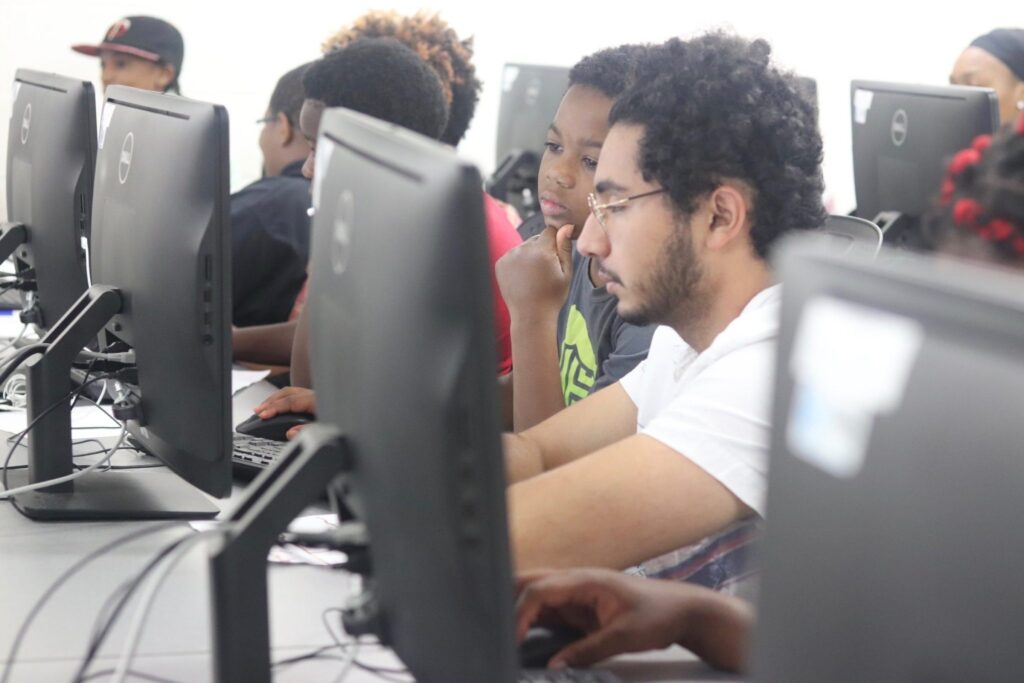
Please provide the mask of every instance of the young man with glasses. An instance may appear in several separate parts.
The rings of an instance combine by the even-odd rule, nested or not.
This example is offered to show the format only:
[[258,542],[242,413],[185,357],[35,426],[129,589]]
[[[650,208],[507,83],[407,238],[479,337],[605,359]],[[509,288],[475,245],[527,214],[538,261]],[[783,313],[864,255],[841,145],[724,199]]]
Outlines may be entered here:
[[310,151],[309,144],[299,130],[298,119],[304,98],[302,75],[308,65],[303,65],[290,71],[280,78],[271,96],[266,115],[256,123],[260,125],[259,144],[263,159],[262,178],[231,195],[232,253],[232,294],[233,324],[243,327],[283,322],[287,319],[306,278],[306,266],[309,256],[310,219],[307,213],[310,203],[310,181],[302,176],[302,166]]
[[645,575],[685,579],[720,589],[736,590],[751,568],[738,548],[748,548],[763,508],[779,293],[766,260],[770,246],[786,231],[815,229],[823,222],[821,161],[822,145],[811,105],[801,96],[795,79],[770,65],[768,44],[713,32],[685,43],[676,39],[652,50],[639,67],[634,86],[616,101],[596,172],[590,215],[578,240],[579,252],[595,261],[622,318],[636,325],[658,324],[647,359],[622,379],[524,432],[506,437],[511,532],[518,568],[597,566],[620,569],[638,566]]
[[608,114],[616,98],[631,84],[634,70],[648,48],[637,44],[605,49],[583,59],[570,70],[568,87],[548,132],[538,174],[538,191],[543,211],[518,228],[527,241],[507,253],[497,264],[498,283],[511,313],[513,369],[512,379],[513,428],[518,431],[532,427],[590,394],[621,379],[646,357],[655,326],[632,326],[616,313],[616,299],[609,293],[593,259],[573,254],[573,244],[589,214],[586,197],[591,193],[602,144],[608,132]]

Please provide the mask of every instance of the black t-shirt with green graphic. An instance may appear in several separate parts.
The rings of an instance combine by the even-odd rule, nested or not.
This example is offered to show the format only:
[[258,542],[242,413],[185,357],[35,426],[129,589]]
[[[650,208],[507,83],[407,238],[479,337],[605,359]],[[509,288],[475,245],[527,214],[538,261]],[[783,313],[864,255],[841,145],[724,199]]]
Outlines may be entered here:
[[647,356],[655,325],[640,327],[625,322],[616,312],[617,300],[603,287],[594,287],[589,274],[590,259],[581,257],[574,251],[574,273],[567,300],[560,313],[557,336],[563,394],[566,405],[570,405],[599,389],[614,383],[627,374]]

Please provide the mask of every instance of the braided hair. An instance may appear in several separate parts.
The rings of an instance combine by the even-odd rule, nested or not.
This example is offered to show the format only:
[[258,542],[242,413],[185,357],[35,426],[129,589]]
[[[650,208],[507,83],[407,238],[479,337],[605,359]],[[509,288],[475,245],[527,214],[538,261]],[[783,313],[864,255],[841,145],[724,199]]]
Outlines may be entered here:
[[1015,264],[1024,264],[1024,115],[1012,127],[1006,127],[994,136],[978,136],[969,148],[957,152],[950,163],[947,176],[943,183],[938,205],[926,218],[925,230],[935,245],[954,251],[971,249],[981,244],[994,260]]

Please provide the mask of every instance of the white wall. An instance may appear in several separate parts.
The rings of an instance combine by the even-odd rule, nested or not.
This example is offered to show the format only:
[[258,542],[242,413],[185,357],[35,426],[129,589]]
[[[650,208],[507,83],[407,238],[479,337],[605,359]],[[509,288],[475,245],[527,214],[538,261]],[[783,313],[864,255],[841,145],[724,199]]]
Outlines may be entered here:
[[[769,39],[779,63],[817,80],[826,153],[825,170],[828,193],[838,211],[853,207],[853,191],[848,104],[850,79],[859,78],[922,83],[945,83],[954,58],[973,37],[994,27],[1020,25],[1019,3],[1003,0],[965,4],[870,0],[838,2],[798,0],[722,0],[712,3],[652,0],[612,3],[555,2],[536,0],[514,0],[510,3],[433,0],[433,5],[402,0],[381,4],[352,0],[329,2],[311,0],[303,3],[179,0],[173,3],[156,0],[0,0],[0,83],[11,83],[16,68],[25,67],[98,80],[98,60],[71,52],[71,43],[99,41],[109,24],[125,14],[154,14],[175,23],[185,36],[186,54],[181,78],[184,95],[227,105],[231,119],[232,189],[237,189],[258,176],[260,163],[255,120],[263,115],[271,90],[282,72],[318,56],[320,41],[370,8],[390,8],[409,13],[421,8],[438,10],[461,35],[475,35],[477,71],[486,84],[474,122],[460,150],[486,173],[492,169],[501,72],[505,61],[570,65],[593,50],[628,42],[657,42],[672,36],[690,36],[714,27],[730,28],[745,36]],[[0,87],[0,122],[10,116],[10,88]],[[0,132],[0,159],[6,155],[6,135]],[[0,190],[0,217],[5,216],[5,194]]]

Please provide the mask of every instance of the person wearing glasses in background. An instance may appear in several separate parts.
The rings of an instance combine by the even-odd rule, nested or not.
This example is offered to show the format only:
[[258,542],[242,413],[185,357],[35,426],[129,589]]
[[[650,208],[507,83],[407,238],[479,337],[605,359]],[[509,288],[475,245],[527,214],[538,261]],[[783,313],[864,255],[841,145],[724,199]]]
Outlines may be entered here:
[[265,115],[256,122],[260,125],[259,144],[263,159],[262,178],[231,195],[232,255],[232,294],[233,324],[240,327],[272,324],[286,321],[305,282],[310,243],[310,181],[302,175],[302,167],[310,152],[309,144],[300,131],[298,118],[304,99],[302,77],[308,63],[290,71],[280,78],[273,92]]

